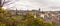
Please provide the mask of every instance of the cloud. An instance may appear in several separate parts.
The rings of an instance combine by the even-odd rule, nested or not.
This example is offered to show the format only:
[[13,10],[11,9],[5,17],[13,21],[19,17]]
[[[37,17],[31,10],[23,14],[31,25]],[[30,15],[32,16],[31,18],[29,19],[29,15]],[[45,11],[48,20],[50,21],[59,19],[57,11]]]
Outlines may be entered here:
[[16,7],[19,9],[27,10],[28,8],[30,10],[35,9],[42,8],[42,10],[49,10],[45,8],[49,8],[50,9],[52,7],[60,7],[60,0],[15,0],[15,2],[10,5],[6,6],[5,5],[6,9],[8,6],[8,8],[11,7],[15,6]]

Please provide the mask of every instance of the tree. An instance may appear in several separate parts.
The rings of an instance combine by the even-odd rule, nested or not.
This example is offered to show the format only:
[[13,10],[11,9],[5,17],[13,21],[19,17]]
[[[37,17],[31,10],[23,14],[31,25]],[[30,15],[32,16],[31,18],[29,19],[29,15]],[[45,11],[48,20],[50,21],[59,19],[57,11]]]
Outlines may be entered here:
[[25,18],[26,19],[22,21],[24,22],[19,22],[14,26],[53,26],[53,24],[47,23],[44,22],[44,20],[36,16],[36,18],[34,18],[34,16],[32,12],[29,12]]
[[6,24],[5,21],[6,21],[5,16],[8,14],[10,13],[6,10],[5,10],[2,8],[4,5],[5,4],[11,1],[1,0],[0,1],[0,22],[1,22],[5,24]]
[[[0,8],[2,8],[5,4],[11,2],[11,0],[0,0]],[[11,4],[12,3],[10,3],[10,4]]]
[[0,7],[3,7],[4,3],[5,5],[5,0],[0,0]]
[[0,26],[6,26],[6,24],[5,24],[1,22],[0,21]]

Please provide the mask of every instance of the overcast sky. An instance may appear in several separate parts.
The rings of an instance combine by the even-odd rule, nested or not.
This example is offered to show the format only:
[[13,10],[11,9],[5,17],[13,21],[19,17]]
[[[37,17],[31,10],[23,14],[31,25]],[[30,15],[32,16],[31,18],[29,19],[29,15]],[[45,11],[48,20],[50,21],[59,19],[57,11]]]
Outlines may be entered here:
[[[12,4],[5,6],[7,5],[3,6],[6,8],[16,9],[16,7],[19,11],[19,9],[22,10],[33,10],[31,9],[39,10],[37,9],[41,8],[41,10],[48,11],[52,11],[50,10],[55,11],[55,10],[58,11],[60,10],[60,0],[14,0],[12,1],[13,3]],[[10,3],[11,3],[11,2],[10,1]],[[11,8],[11,7],[12,7],[13,8]],[[53,9],[52,10],[52,8],[53,8]]]

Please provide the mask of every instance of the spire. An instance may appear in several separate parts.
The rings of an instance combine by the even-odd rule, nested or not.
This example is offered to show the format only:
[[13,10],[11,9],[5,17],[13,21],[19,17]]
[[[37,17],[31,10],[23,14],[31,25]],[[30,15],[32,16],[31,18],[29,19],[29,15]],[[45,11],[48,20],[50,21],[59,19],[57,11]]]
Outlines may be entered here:
[[40,7],[39,10],[40,12]]
[[19,15],[17,14],[18,12],[17,11],[17,7],[16,10],[16,15]]

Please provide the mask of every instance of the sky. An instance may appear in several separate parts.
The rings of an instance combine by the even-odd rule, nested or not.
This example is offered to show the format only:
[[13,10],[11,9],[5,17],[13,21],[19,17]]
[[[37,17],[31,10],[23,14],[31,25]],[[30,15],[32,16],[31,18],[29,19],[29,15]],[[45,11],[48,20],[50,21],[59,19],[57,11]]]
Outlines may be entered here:
[[[17,8],[18,10],[38,10],[40,7],[41,11],[59,11],[60,10],[60,0],[13,0],[10,2],[4,5],[3,7],[7,9],[9,9],[9,8],[15,10]],[[9,3],[11,3],[10,5]],[[9,4],[9,5],[8,4]]]

